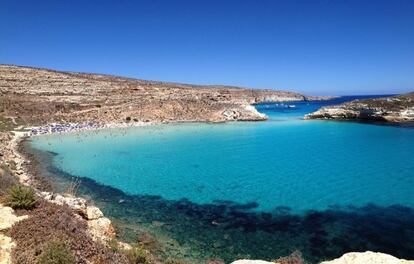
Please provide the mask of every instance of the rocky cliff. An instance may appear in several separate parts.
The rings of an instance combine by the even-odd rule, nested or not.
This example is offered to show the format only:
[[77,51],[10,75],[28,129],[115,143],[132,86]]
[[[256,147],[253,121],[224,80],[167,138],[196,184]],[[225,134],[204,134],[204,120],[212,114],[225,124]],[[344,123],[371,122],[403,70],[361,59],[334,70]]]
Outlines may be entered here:
[[338,105],[324,107],[313,113],[306,115],[304,119],[325,119],[348,120],[369,120],[374,121],[397,122],[409,122],[414,121],[414,92],[397,96],[372,99],[360,100],[356,100]]
[[250,104],[268,101],[287,101],[316,100],[321,98],[305,96],[297,93],[283,91],[250,89],[227,86],[208,86],[150,81],[112,76],[108,75],[65,72],[43,69],[6,65],[0,65],[0,112],[5,116],[18,118],[29,124],[43,124],[53,122],[82,122],[86,121],[113,122],[156,121],[160,122],[177,121],[206,121],[217,122],[231,120],[265,120],[265,116],[257,112]]

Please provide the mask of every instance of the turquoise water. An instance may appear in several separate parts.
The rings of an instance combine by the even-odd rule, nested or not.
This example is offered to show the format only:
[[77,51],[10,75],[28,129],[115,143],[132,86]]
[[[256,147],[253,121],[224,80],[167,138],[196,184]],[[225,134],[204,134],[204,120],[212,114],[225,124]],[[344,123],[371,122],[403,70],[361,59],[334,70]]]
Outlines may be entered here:
[[[93,180],[94,186],[109,186],[115,188],[110,190],[118,195],[117,190],[122,191],[122,199],[136,201],[128,204],[128,215],[114,205],[106,212],[116,218],[142,217],[157,209],[157,216],[147,216],[139,222],[162,221],[173,226],[182,224],[171,219],[183,217],[195,223],[210,224],[201,229],[210,230],[212,221],[230,223],[212,239],[220,241],[223,230],[230,230],[222,249],[214,251],[214,255],[226,259],[237,256],[237,251],[256,257],[275,257],[299,247],[309,259],[314,260],[337,255],[349,249],[378,249],[406,257],[412,255],[411,242],[402,237],[392,243],[407,243],[408,250],[396,252],[390,244],[379,245],[360,235],[365,244],[353,245],[330,226],[322,235],[341,245],[330,253],[312,251],[309,246],[313,240],[311,235],[321,228],[317,225],[306,226],[305,218],[289,219],[301,227],[286,230],[274,227],[276,220],[268,221],[272,231],[266,230],[263,215],[288,215],[298,217],[308,217],[310,212],[332,212],[332,208],[352,208],[361,212],[377,210],[374,215],[389,215],[389,208],[394,208],[387,222],[394,220],[395,204],[407,211],[414,207],[414,154],[414,128],[343,122],[302,120],[303,115],[331,102],[312,103],[297,102],[287,104],[296,106],[291,108],[278,104],[258,105],[258,109],[270,117],[270,121],[220,124],[201,124],[197,123],[158,125],[136,128],[105,130],[77,134],[53,135],[33,138],[31,144],[35,149],[53,153],[52,167],[63,174],[78,176]],[[255,244],[257,254],[249,252],[247,238],[259,231],[264,243],[269,242],[276,243],[272,234],[282,237],[294,234],[298,240],[290,241],[289,247],[280,251],[269,249],[265,250]],[[194,240],[195,248],[199,250],[206,241],[196,235],[186,234],[177,226],[177,231],[163,230],[182,243],[185,239]],[[238,239],[244,235],[246,239],[230,256],[220,256],[220,251]],[[221,205],[231,209],[231,215],[216,212]],[[233,221],[238,217],[247,222],[241,230]],[[96,195],[96,199],[109,200],[101,190]],[[187,226],[183,229],[190,233],[196,233],[194,226]],[[405,221],[397,227],[400,231],[407,228]],[[349,226],[358,222],[352,213],[354,222],[340,223]],[[318,243],[314,247],[327,247]],[[141,214],[133,210],[139,207]],[[404,216],[412,214],[405,211]],[[247,231],[253,225],[253,230]]]

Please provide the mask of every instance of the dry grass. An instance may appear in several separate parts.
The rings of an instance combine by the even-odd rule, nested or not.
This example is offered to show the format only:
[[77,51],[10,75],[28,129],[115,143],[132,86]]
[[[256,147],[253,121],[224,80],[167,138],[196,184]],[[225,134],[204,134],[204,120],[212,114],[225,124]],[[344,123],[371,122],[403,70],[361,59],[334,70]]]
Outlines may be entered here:
[[30,217],[14,225],[10,230],[10,234],[17,245],[14,249],[12,255],[14,263],[37,263],[39,257],[49,242],[55,240],[63,241],[67,247],[73,254],[77,263],[90,263],[91,261],[102,264],[107,263],[116,263],[125,264],[129,263],[126,255],[119,252],[114,252],[100,243],[93,241],[87,230],[86,221],[77,216],[73,211],[66,207],[53,204],[43,201],[41,201],[38,207],[32,211],[28,212]]
[[66,193],[67,193],[73,196],[77,196],[76,195],[81,183],[81,179],[80,181],[79,177],[75,177],[73,178],[72,178],[70,183],[66,191]]
[[17,184],[18,184],[17,178],[13,176],[11,172],[6,164],[1,164],[0,167],[0,197],[3,197],[7,195],[10,188]]
[[274,262],[280,264],[307,264],[305,260],[304,260],[300,251],[297,250],[293,252],[288,256],[284,257],[281,257],[273,261]]

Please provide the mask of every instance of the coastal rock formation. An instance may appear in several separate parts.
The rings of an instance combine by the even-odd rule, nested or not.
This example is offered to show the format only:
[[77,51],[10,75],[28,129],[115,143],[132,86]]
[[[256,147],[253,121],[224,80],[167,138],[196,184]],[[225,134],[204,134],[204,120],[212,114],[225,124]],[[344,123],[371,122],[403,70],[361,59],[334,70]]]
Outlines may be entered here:
[[107,242],[114,238],[116,234],[111,222],[108,218],[104,217],[104,215],[100,209],[96,206],[88,205],[86,200],[82,198],[73,196],[69,194],[55,194],[47,192],[41,192],[39,195],[47,201],[60,205],[65,205],[72,209],[85,219],[87,222],[88,228],[91,234],[94,239],[104,241],[102,242]]
[[258,112],[250,104],[262,102],[317,100],[327,98],[305,96],[300,94],[286,91],[247,89],[229,86],[207,85],[194,85],[141,80],[105,75],[55,71],[51,70],[5,65],[0,65],[0,113],[17,123],[21,122],[26,124],[37,125],[44,125],[50,123],[67,123],[96,122],[109,123],[132,122],[162,122],[195,121],[221,122],[231,120],[263,120],[267,118]]
[[116,234],[111,222],[108,218],[104,217],[100,217],[100,218],[92,220],[90,220],[87,222],[89,230],[92,235],[94,239],[104,241],[102,242],[107,242],[114,238]]
[[338,105],[324,107],[313,113],[306,115],[304,119],[325,119],[348,120],[370,120],[375,121],[398,122],[407,122],[414,121],[414,92],[408,94],[390,97],[361,100],[356,100]]
[[98,207],[92,206],[88,206],[86,212],[86,218],[89,220],[95,220],[100,218],[104,216],[100,209]]
[[[409,260],[399,259],[393,256],[386,254],[377,252],[367,251],[365,252],[353,252],[345,254],[339,258],[329,261],[325,261],[319,264],[414,264],[414,260]],[[232,264],[278,264],[278,262],[271,262],[260,260],[238,260],[231,263]]]
[[41,192],[40,195],[41,197],[50,202],[60,205],[66,205],[78,213],[83,216],[87,216],[87,207],[86,200],[82,198],[71,196],[73,195],[65,194],[66,195],[59,194],[55,194],[47,192]]
[[410,260],[399,259],[390,255],[376,252],[367,251],[359,253],[355,252],[344,254],[342,257],[329,261],[322,262],[321,264],[414,264],[414,261]]

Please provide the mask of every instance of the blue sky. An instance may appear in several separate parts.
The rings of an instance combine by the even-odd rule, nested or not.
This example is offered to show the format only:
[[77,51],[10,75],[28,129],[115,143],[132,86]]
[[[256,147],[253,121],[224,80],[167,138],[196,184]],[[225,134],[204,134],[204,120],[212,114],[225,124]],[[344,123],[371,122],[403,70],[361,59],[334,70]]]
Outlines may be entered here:
[[336,1],[288,1],[198,0],[98,1],[62,0],[38,1],[0,0],[0,63],[33,66],[75,71],[105,73],[147,79],[202,84],[221,84],[300,91],[307,94],[367,94],[400,93],[414,90],[414,1],[382,0]]

